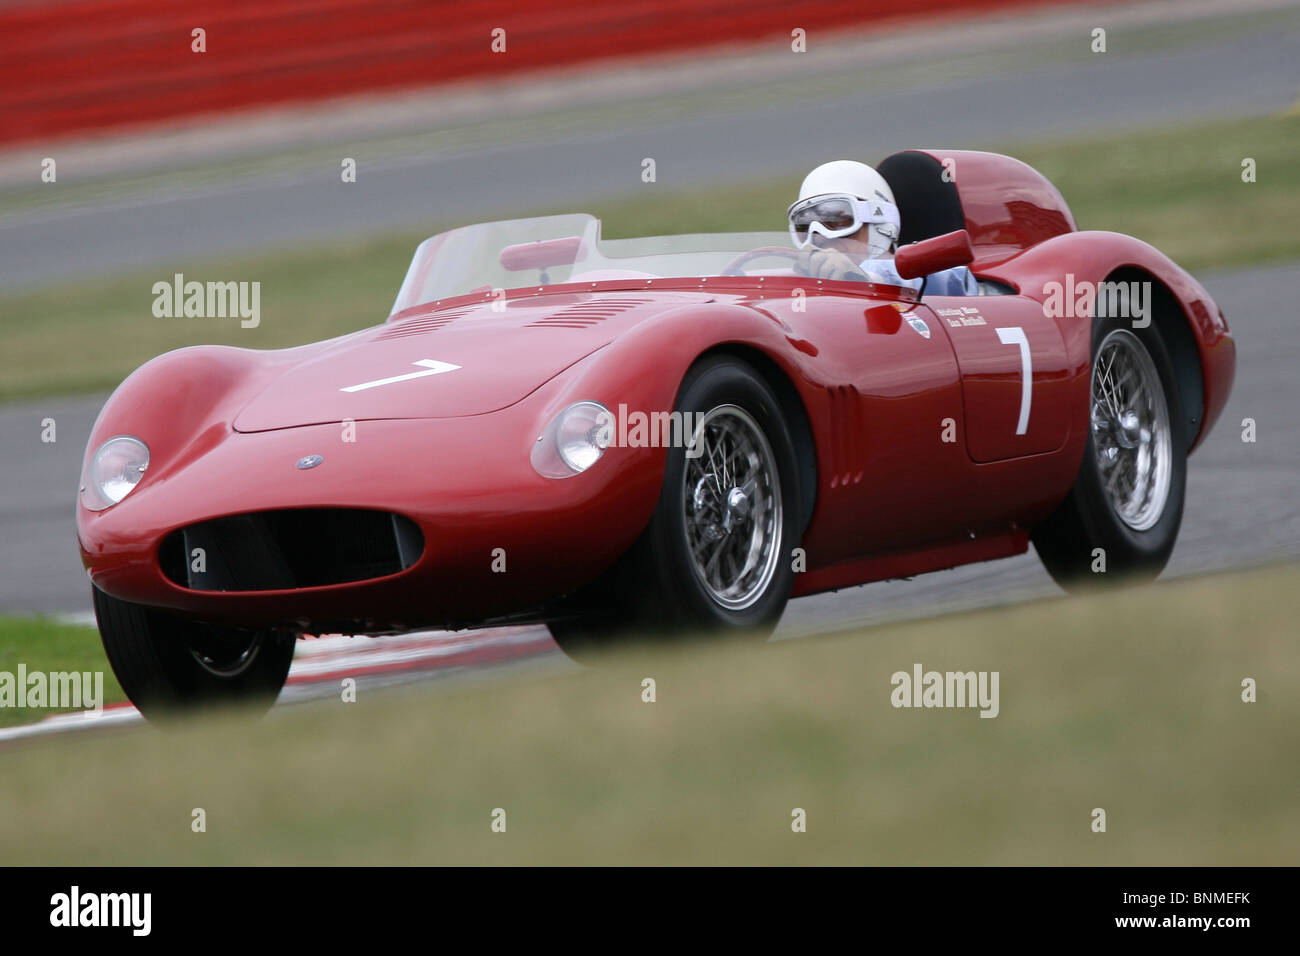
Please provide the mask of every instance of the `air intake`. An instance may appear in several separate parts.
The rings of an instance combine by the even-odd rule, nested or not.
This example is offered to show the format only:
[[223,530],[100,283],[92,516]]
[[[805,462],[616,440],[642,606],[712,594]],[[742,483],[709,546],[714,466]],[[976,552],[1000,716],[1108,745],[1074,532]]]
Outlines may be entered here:
[[160,567],[167,578],[179,586],[200,591],[256,591],[283,590],[341,584],[386,576],[410,568],[424,550],[423,534],[413,521],[395,513],[357,509],[292,509],[222,517],[174,531],[165,538],[159,550]]

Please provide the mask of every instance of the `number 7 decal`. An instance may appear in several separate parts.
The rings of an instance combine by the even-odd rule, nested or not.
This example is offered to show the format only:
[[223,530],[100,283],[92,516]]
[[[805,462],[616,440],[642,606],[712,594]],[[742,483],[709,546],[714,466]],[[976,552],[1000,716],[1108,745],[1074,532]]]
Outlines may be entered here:
[[1016,344],[1020,347],[1022,383],[1021,401],[1016,435],[1026,434],[1030,414],[1032,394],[1032,363],[1029,345],[1024,329],[1020,327],[996,328],[997,335],[1003,344]]

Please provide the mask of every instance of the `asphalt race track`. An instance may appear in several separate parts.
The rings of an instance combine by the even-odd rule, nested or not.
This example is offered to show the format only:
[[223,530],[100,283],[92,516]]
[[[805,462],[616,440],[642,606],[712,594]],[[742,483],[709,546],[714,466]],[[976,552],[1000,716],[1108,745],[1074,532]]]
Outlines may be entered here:
[[[1300,266],[1290,265],[1208,275],[1201,278],[1226,313],[1239,348],[1236,384],[1221,421],[1190,461],[1188,494],[1181,533],[1167,575],[1186,575],[1300,557],[1300,513],[1294,477],[1300,470],[1300,377],[1300,338],[1290,306],[1300,279]],[[48,399],[0,407],[0,446],[7,450],[0,462],[0,535],[0,613],[39,612],[85,613],[90,607],[89,586],[79,562],[72,508],[82,453],[103,396],[68,399]],[[1021,557],[928,575],[909,581],[886,582],[791,602],[778,636],[791,637],[893,619],[927,616],[948,610],[998,604],[1059,593],[1032,552]],[[48,416],[57,420],[57,441],[50,445],[40,441],[41,421]],[[1257,442],[1243,443],[1241,421],[1255,419]]]

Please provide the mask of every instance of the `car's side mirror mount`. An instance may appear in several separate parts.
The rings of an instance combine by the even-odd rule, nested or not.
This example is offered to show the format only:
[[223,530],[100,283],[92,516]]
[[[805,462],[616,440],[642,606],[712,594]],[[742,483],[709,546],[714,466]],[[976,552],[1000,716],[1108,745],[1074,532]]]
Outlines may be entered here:
[[900,247],[895,254],[894,265],[899,275],[905,279],[921,278],[948,269],[969,264],[975,259],[968,232],[963,229]]

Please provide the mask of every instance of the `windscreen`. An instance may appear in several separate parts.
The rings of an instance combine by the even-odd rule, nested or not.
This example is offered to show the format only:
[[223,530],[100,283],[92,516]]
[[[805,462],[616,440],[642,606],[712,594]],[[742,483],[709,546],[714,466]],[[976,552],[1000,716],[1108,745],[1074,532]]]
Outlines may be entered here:
[[[397,313],[417,305],[471,293],[606,280],[718,276],[741,255],[764,247],[778,247],[794,252],[787,232],[768,232],[680,235],[611,240],[600,239],[600,221],[585,213],[474,224],[427,238],[417,249],[392,310]],[[755,274],[788,274],[790,260],[776,254],[755,257],[744,269]]]

